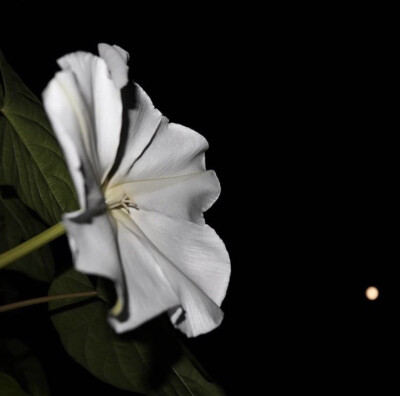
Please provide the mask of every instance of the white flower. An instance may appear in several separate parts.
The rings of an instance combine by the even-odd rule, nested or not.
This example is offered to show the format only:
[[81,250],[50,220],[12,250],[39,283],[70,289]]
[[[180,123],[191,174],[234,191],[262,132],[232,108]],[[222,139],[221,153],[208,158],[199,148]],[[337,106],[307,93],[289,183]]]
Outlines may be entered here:
[[108,319],[118,333],[131,330],[167,310],[173,324],[190,337],[210,331],[219,325],[223,317],[220,305],[225,295],[230,275],[230,260],[224,245],[213,229],[204,224],[203,214],[216,200],[220,192],[219,183],[214,171],[206,171],[204,153],[209,145],[202,136],[190,129],[168,121],[153,105],[146,93],[135,83],[128,84],[128,53],[118,47],[99,44],[100,57],[84,52],[72,53],[57,60],[62,70],[51,80],[43,94],[44,104],[56,135],[63,149],[79,197],[80,211],[64,214],[63,221],[66,228],[76,268],[84,273],[102,276],[113,280],[119,297]]

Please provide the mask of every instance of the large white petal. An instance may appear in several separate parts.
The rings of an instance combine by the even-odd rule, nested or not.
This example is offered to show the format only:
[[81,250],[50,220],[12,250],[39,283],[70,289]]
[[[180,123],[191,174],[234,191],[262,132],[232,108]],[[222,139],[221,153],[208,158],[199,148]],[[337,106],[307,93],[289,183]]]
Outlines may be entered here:
[[223,243],[213,229],[206,225],[198,225],[193,223],[171,218],[162,214],[139,209],[132,211],[131,216],[133,220],[159,253],[160,266],[164,274],[179,297],[181,305],[184,311],[184,320],[176,314],[179,310],[170,310],[171,318],[176,326],[190,336],[196,336],[210,331],[219,325],[223,317],[223,312],[218,308],[225,296],[230,276],[230,261],[229,256]]
[[121,135],[121,146],[118,153],[119,157],[119,165],[109,184],[111,186],[124,182],[132,167],[150,143],[161,121],[162,115],[154,106],[148,96],[140,86],[136,84],[126,86],[123,93],[124,117],[124,123]]
[[115,84],[118,89],[120,89],[125,86],[128,82],[128,69],[127,63],[129,59],[129,53],[124,50],[116,45],[112,46],[101,42],[98,46],[99,53],[102,59],[106,61],[107,65]]
[[220,187],[218,179],[214,171],[205,171],[182,176],[160,179],[126,183],[115,186],[106,190],[106,200],[113,203],[125,194],[131,198],[139,208],[163,213],[171,217],[194,222],[200,224],[204,224],[203,212],[209,209],[219,196],[220,192]]
[[142,234],[130,217],[123,210],[114,210],[112,213],[117,223],[118,233],[118,240],[123,268],[124,274],[124,281],[119,288],[124,290],[123,294],[122,309],[118,316],[110,316],[109,320],[117,332],[121,333],[135,328],[147,321],[172,308],[179,306],[179,299],[176,293],[171,287],[162,270],[159,254]]
[[109,217],[108,213],[103,211],[98,213],[78,211],[74,213],[69,213],[63,216],[63,222],[66,228],[71,249],[74,259],[74,265],[76,269],[87,274],[102,276],[114,281],[120,285],[123,281],[123,276],[122,272],[119,252],[114,229]]
[[82,101],[85,105],[91,125],[88,129],[89,135],[85,138],[90,139],[90,145],[94,145],[95,151],[93,154],[97,157],[94,161],[98,168],[98,174],[103,184],[114,162],[119,144],[122,121],[122,103],[120,90],[116,87],[104,60],[92,54],[83,52],[77,52],[64,56],[58,60],[60,67],[65,70],[70,70],[74,75],[76,79],[78,89],[82,97]]
[[130,181],[162,178],[179,176],[204,171],[205,169],[205,162],[204,153],[208,147],[208,143],[204,137],[191,129],[175,123],[169,123],[168,119],[164,117],[152,141],[140,157],[134,164],[126,178],[125,181]]
[[94,150],[89,137],[93,132],[89,112],[83,100],[78,88],[76,79],[71,71],[65,71],[63,72],[58,72],[48,85],[43,93],[43,99],[45,108],[51,122],[54,131],[65,155],[74,184],[77,191],[81,209],[83,210],[95,208],[101,203],[103,199],[96,170],[96,156],[93,152]]

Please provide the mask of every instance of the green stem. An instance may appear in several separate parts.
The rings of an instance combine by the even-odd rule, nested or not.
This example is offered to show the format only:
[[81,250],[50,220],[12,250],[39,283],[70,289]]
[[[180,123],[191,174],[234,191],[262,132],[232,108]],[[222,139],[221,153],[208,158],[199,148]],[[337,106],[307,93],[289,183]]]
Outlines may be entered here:
[[64,225],[61,222],[51,227],[27,241],[1,254],[0,255],[0,269],[17,260],[41,247],[46,244],[65,233]]
[[85,297],[91,297],[97,295],[97,291],[92,291],[88,292],[81,292],[57,295],[48,296],[30,299],[1,306],[0,307],[0,313],[17,309],[22,308],[28,306],[44,303],[57,300],[66,300]]

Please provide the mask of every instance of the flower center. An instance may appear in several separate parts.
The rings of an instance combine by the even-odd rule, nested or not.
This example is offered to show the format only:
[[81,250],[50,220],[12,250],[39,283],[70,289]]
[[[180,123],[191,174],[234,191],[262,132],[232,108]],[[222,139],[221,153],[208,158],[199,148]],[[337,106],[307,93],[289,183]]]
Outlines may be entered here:
[[119,209],[121,208],[126,210],[129,215],[130,211],[130,208],[134,208],[134,209],[138,210],[138,207],[136,203],[125,193],[124,193],[122,197],[120,199],[116,200],[106,201],[106,203],[108,210]]

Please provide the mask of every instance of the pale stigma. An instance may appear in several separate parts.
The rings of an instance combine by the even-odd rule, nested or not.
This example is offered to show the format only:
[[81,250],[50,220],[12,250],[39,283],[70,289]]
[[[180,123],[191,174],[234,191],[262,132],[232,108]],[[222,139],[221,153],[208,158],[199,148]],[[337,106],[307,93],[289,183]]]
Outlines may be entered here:
[[117,316],[120,314],[123,308],[123,303],[122,299],[118,298],[115,304],[111,310],[112,315]]

